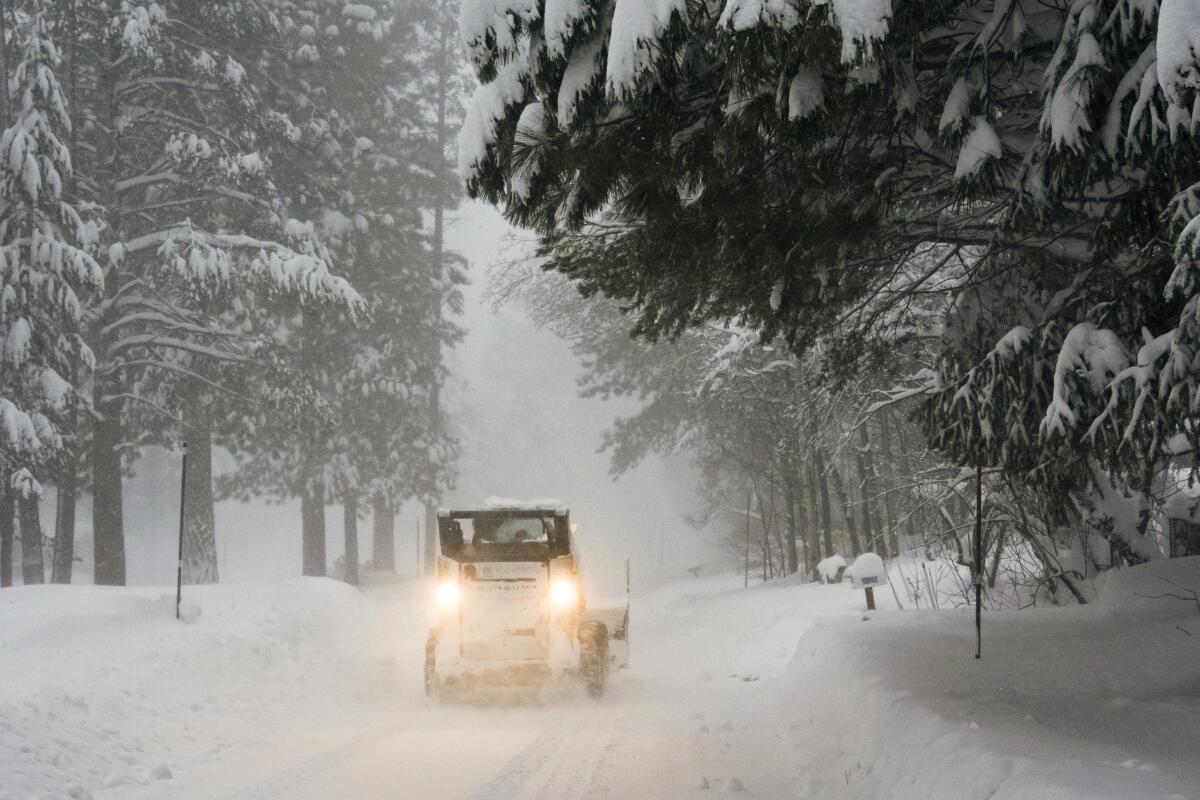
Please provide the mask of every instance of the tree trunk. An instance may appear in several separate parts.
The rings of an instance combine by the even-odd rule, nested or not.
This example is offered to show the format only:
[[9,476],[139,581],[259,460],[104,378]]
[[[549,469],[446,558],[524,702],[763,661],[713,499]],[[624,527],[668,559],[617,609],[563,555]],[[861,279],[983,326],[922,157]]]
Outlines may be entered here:
[[762,575],[764,583],[773,575],[773,567],[770,540],[770,527],[767,510],[764,505],[762,496],[757,480],[752,478],[756,498],[758,506],[759,516],[763,534],[762,543],[763,558],[762,565]]
[[[904,433],[904,426],[897,426],[897,433],[902,479],[908,485],[912,480],[912,468]],[[905,528],[911,545],[917,541],[917,526],[915,516],[909,512],[906,516]]]
[[[859,496],[861,503],[863,542],[867,551],[878,553],[876,538],[872,523],[872,516],[868,500],[866,487],[863,480],[863,473],[862,454],[857,454],[856,460],[860,478],[859,487]],[[851,486],[851,494],[853,494],[853,486]]]
[[786,478],[785,508],[786,512],[786,549],[784,554],[787,574],[795,574],[799,569],[798,538],[799,516],[802,512],[799,495],[795,482],[794,476],[790,475]]
[[211,423],[203,413],[187,414],[187,474],[184,488],[183,581],[188,584],[214,584],[219,582],[219,575],[215,531],[214,495],[212,476],[212,463],[213,449]]
[[59,475],[57,489],[53,559],[51,581],[58,584],[69,584],[72,579],[73,568],[78,472],[78,452],[72,447],[66,455],[65,463]]
[[822,557],[820,534],[821,529],[819,508],[816,496],[816,489],[812,465],[810,461],[804,468],[807,480],[803,481],[805,493],[809,530],[810,534],[807,540],[807,551],[809,572],[811,576],[816,576],[816,567]]
[[322,577],[326,575],[326,547],[324,487],[319,482],[304,488],[301,497],[303,562],[302,574],[306,576],[318,576]]
[[855,459],[859,475],[860,493],[862,499],[863,527],[867,549],[873,552],[886,555],[886,551],[879,540],[883,533],[878,518],[874,496],[877,492],[874,479],[871,452],[871,444],[866,421],[859,426],[859,447]]
[[820,503],[821,525],[824,537],[825,557],[834,555],[834,549],[832,531],[832,514],[827,473],[827,461],[823,447],[818,447],[815,452],[815,461],[813,468]]
[[356,495],[348,494],[343,498],[344,564],[344,580],[351,585],[359,585],[359,556],[357,523],[358,519],[358,500]]
[[858,529],[852,502],[846,491],[845,485],[841,474],[837,466],[831,464],[829,470],[832,480],[834,491],[838,496],[842,506],[850,542],[852,556],[857,557],[862,551],[858,535]]
[[396,568],[395,557],[395,542],[394,509],[390,501],[382,494],[376,494],[372,500],[373,522],[372,557],[372,565],[375,570],[395,572]]
[[6,474],[0,473],[0,479],[3,483],[0,487],[0,587],[10,587],[13,583],[13,543],[15,530],[14,523],[14,496],[8,484],[8,478]]
[[893,484],[892,477],[894,473],[891,462],[891,436],[890,413],[885,409],[880,416],[880,426],[881,452],[884,462],[883,466],[884,476],[879,476],[877,471],[884,495],[884,508],[886,516],[887,542],[889,553],[893,558],[899,556],[900,552],[897,530],[897,517],[895,500],[893,496]]
[[[94,583],[98,585],[125,585],[126,580],[122,488],[122,461],[119,449],[122,437],[122,428],[119,403],[97,401],[99,416],[94,423],[92,449],[93,498]],[[103,382],[98,380],[96,394],[101,395]]]
[[[455,46],[447,15],[447,0],[441,0],[437,17],[439,43],[435,65],[436,79],[436,98],[435,139],[440,167],[445,167],[446,149],[451,138],[448,110],[452,79],[456,66],[451,60],[452,50]],[[430,432],[436,438],[441,425],[440,378],[442,362],[441,323],[445,294],[441,290],[435,291],[431,310],[434,334],[431,345],[434,368],[429,398]],[[441,193],[436,193],[433,211],[433,225],[431,247],[431,264],[436,286],[441,286],[444,270],[445,202]],[[438,530],[435,501],[430,498],[425,500],[424,541],[422,552],[422,565],[424,574],[432,574],[436,567]],[[437,492],[438,486],[429,486],[431,492]]]
[[43,555],[43,533],[40,522],[39,496],[30,492],[29,497],[19,496],[17,500],[21,530],[22,568],[23,584],[28,585],[41,584],[45,582],[45,575]]

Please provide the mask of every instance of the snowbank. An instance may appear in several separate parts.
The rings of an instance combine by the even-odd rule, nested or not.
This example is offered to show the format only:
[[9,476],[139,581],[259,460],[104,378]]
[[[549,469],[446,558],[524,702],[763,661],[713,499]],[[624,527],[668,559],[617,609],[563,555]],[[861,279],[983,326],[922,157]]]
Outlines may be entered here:
[[1200,781],[1200,767],[1193,756],[1199,747],[1200,611],[1194,602],[1158,597],[1167,579],[1181,587],[1200,588],[1200,557],[1146,565],[1112,574],[1103,588],[1101,603],[1092,606],[986,613],[983,622],[983,659],[975,661],[973,615],[950,610],[877,614],[854,621],[825,620],[804,636],[783,680],[790,683],[788,708],[808,722],[793,736],[796,749],[819,768],[804,798],[870,797],[909,798],[1086,798],[1191,797]]
[[[381,658],[369,602],[349,586],[325,579],[298,579],[279,584],[185,587],[185,623],[174,620],[174,589],[73,586],[19,587],[0,592],[0,773],[0,799],[23,800],[39,797],[125,797],[137,787],[169,780],[180,759],[192,757],[198,740],[231,746],[244,737],[258,738],[260,731],[239,730],[238,716],[251,697],[262,710],[288,714],[368,690]],[[263,718],[239,722],[265,724]]]

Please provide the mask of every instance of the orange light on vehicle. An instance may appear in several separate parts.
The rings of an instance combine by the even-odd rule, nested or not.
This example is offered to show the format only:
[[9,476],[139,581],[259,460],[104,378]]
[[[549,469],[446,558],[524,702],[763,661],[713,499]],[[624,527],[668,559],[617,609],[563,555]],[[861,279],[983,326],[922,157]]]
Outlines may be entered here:
[[460,591],[457,582],[448,581],[444,581],[438,584],[436,592],[437,603],[440,609],[445,612],[453,611],[458,608],[460,600]]
[[578,604],[579,594],[578,588],[574,581],[566,578],[559,578],[552,582],[549,595],[551,604],[556,608],[563,609],[572,607]]

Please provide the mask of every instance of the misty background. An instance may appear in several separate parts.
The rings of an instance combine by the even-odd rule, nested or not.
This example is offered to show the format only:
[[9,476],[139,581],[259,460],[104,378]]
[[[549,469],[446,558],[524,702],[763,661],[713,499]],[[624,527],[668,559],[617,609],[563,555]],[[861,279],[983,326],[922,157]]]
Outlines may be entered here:
[[[518,301],[497,308],[487,296],[489,266],[519,253],[508,226],[495,209],[469,201],[449,219],[448,245],[470,261],[471,284],[465,288],[464,342],[446,352],[448,411],[462,443],[458,484],[440,503],[447,508],[478,505],[491,496],[530,500],[556,499],[571,510],[592,591],[611,596],[624,590],[624,558],[630,557],[634,590],[678,578],[697,565],[708,571],[720,568],[721,554],[715,530],[693,528],[686,517],[695,511],[695,475],[687,454],[650,458],[615,480],[609,474],[609,454],[598,452],[602,434],[615,417],[636,411],[637,401],[582,399],[576,387],[582,366],[565,341],[534,324]],[[301,574],[300,501],[278,503],[260,500],[248,503],[223,501],[216,505],[217,552],[222,581],[279,580]],[[179,454],[148,448],[134,464],[126,496],[129,584],[167,585],[174,579],[179,513]],[[396,533],[397,573],[411,577],[418,570],[419,503],[407,503],[398,510]],[[76,580],[87,581],[91,574],[90,496],[82,496]],[[328,560],[331,565],[342,555],[341,507],[326,507]],[[43,497],[43,514],[53,519],[53,495]],[[232,467],[232,460],[218,450],[218,469]],[[362,536],[362,559],[369,559],[369,536]]]

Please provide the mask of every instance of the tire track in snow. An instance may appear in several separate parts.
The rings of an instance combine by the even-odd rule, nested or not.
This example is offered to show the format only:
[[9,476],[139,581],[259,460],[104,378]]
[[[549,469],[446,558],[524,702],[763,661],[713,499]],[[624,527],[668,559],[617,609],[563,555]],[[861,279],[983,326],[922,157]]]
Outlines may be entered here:
[[570,724],[564,721],[542,734],[531,744],[507,762],[493,779],[482,785],[470,796],[469,800],[579,800],[595,796],[593,779],[602,762],[611,749],[614,738],[615,723],[601,718],[592,723]]

